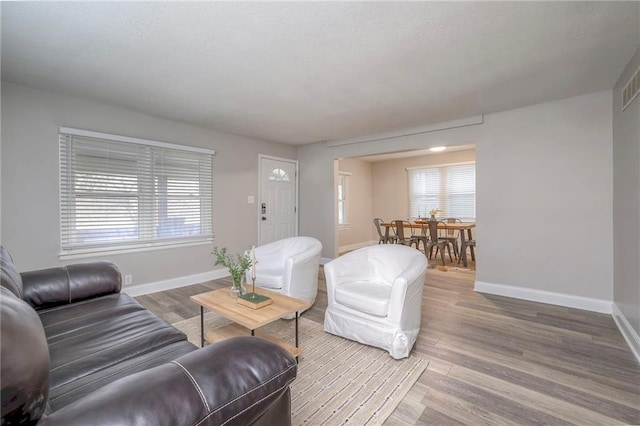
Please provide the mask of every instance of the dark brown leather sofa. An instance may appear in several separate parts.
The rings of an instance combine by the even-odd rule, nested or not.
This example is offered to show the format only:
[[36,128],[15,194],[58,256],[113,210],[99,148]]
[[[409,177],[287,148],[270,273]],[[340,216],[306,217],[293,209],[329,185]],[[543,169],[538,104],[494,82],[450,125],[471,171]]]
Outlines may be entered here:
[[188,342],[185,335],[147,310],[130,297],[121,293],[121,275],[116,266],[108,262],[95,262],[19,274],[6,250],[0,247],[1,273],[0,301],[2,425],[24,424],[57,425],[291,425],[289,384],[295,379],[297,368],[295,360],[278,346],[257,337],[239,337],[200,349]]

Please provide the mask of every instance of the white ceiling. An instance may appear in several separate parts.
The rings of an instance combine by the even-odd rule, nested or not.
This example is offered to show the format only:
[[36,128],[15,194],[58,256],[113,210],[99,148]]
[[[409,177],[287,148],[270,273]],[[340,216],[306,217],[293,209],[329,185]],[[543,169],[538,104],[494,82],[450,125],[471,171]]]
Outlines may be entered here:
[[603,90],[610,90],[640,43],[640,2],[218,2],[212,3],[158,2],[1,2],[2,78],[16,83],[93,100],[232,133],[295,144],[338,139],[445,121]]

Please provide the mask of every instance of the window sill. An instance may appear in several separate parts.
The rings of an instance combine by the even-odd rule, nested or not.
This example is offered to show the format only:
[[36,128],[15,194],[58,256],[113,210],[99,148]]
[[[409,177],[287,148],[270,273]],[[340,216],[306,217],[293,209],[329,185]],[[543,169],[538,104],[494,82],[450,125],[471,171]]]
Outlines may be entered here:
[[105,247],[101,248],[81,249],[70,251],[61,251],[58,256],[59,260],[66,260],[103,257],[109,255],[118,255],[159,250],[205,245],[211,245],[213,242],[213,238],[206,238],[196,240],[162,243],[150,243],[134,245]]

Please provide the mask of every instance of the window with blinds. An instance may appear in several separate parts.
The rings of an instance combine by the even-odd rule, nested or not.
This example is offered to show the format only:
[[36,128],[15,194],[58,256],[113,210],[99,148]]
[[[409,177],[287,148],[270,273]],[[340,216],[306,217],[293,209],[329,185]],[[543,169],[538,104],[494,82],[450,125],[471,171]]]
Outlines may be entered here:
[[411,218],[430,217],[430,210],[441,209],[435,217],[444,218],[454,217],[467,221],[475,221],[476,208],[475,197],[475,163],[407,169],[408,175],[409,201],[409,211]]
[[337,204],[338,202],[338,225],[343,226],[348,226],[348,202],[349,180],[350,173],[340,172],[338,178],[338,185],[337,189],[338,197]]
[[69,254],[123,248],[144,247],[212,239],[212,172],[214,151],[81,130],[61,128],[59,134],[60,152],[61,250]]

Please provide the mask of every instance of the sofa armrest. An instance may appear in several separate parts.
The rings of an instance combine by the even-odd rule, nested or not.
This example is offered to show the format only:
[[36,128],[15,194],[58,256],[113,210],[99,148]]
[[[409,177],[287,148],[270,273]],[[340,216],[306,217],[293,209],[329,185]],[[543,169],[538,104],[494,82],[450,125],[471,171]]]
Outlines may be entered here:
[[[197,350],[168,363],[119,379],[40,420],[39,426],[70,425],[207,425],[238,424],[247,425],[258,423],[265,417],[273,418],[274,413],[269,410],[284,397],[289,402],[289,385],[296,377],[297,363],[283,348],[257,337],[244,336],[226,340]],[[283,404],[279,425],[291,424],[290,404]]]
[[105,261],[87,263],[76,264],[63,267],[32,271],[22,273],[24,300],[36,309],[65,304],[81,300],[121,292],[121,273],[115,264]]

